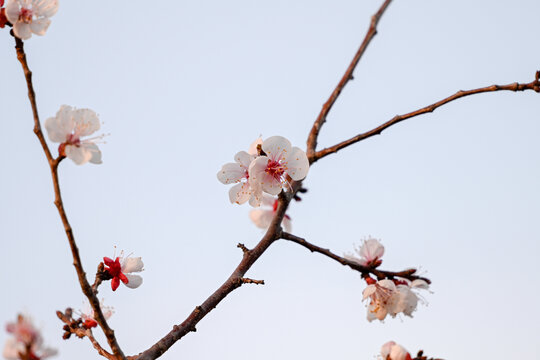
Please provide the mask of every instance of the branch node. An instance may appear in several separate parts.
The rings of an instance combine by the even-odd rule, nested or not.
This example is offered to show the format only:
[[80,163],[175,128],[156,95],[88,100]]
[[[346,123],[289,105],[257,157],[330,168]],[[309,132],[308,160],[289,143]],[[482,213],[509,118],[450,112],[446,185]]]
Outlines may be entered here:
[[238,243],[237,246],[237,248],[239,248],[243,251],[244,255],[246,255],[251,251],[242,243]]

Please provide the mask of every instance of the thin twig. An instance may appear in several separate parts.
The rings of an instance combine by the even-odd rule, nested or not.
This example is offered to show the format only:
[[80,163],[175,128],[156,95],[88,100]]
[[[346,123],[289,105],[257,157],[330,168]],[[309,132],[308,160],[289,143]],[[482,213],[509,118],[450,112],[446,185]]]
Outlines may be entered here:
[[247,278],[241,278],[241,281],[246,284],[250,284],[263,285],[265,284],[265,281],[263,280],[258,280]]
[[230,293],[239,287],[245,282],[243,276],[268,248],[274,242],[281,236],[281,223],[288,206],[294,195],[301,185],[298,181],[292,184],[292,192],[285,195],[283,192],[280,194],[276,211],[272,221],[266,233],[256,246],[251,250],[245,253],[240,263],[226,281],[185,319],[180,325],[175,325],[171,331],[147,350],[138,355],[128,357],[128,360],[134,359],[141,360],[152,360],[158,358],[172,346],[177,341],[190,332],[195,331],[196,324],[206,316],[211,311]]
[[335,145],[316,152],[310,159],[312,163],[330,154],[335,153],[340,150],[355,143],[379,134],[386,129],[404,120],[424,114],[433,112],[436,109],[448,103],[463,97],[481,93],[500,91],[514,91],[512,92],[531,90],[540,92],[539,72],[537,72],[535,78],[532,82],[524,84],[514,83],[506,85],[493,85],[481,88],[465,91],[461,90],[450,96],[430,105],[403,115],[396,115],[390,120],[367,132],[355,136],[349,139]]
[[408,269],[398,272],[386,271],[367,266],[364,266],[358,263],[337,255],[333,253],[329,250],[310,243],[302,238],[283,231],[281,238],[287,240],[294,242],[308,249],[312,252],[316,252],[326,256],[336,261],[345,266],[348,266],[353,269],[360,272],[364,276],[371,274],[375,275],[379,280],[387,278],[389,279],[393,279],[397,277],[409,280],[413,280],[420,279],[426,281],[428,284],[432,282],[429,279],[416,275],[416,269]]
[[377,33],[377,26],[380,19],[392,0],[386,0],[381,6],[377,12],[372,16],[370,25],[366,34],[359,48],[342,78],[328,99],[323,106],[309,134],[307,142],[307,155],[310,163],[314,161],[313,158],[314,157],[317,144],[317,140],[320,130],[325,122],[328,114],[342,91],[349,81],[353,79],[353,73],[358,63],[371,41]]
[[114,332],[108,325],[100,307],[99,301],[96,296],[87,280],[82,264],[71,226],[68,220],[64,207],[61,194],[58,176],[58,166],[63,157],[54,159],[46,142],[41,128],[32,81],[32,73],[28,66],[24,49],[24,42],[15,36],[17,57],[22,66],[24,73],[28,89],[28,95],[32,109],[34,120],[34,132],[38,138],[49,164],[51,172],[55,196],[55,204],[62,221],[68,240],[72,254],[74,267],[75,267],[81,288],[84,294],[88,299],[91,306],[94,311],[95,319],[103,330],[109,344],[117,359],[126,359],[115,337]]

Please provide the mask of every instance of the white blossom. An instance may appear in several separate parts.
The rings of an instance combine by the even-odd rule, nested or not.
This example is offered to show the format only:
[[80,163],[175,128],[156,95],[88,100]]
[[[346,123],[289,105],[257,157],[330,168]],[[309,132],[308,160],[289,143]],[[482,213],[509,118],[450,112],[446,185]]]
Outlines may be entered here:
[[[85,302],[84,306],[81,312],[81,317],[83,321],[83,326],[89,329],[97,326],[97,322],[95,318],[95,313],[93,309],[89,303]],[[100,307],[104,317],[107,321],[114,313],[114,308],[111,306],[104,306],[104,299],[100,299]]]
[[345,254],[345,258],[353,262],[355,262],[363,266],[378,266],[382,262],[381,258],[384,253],[384,247],[379,240],[370,237],[364,240],[360,248],[356,248],[355,251],[359,256],[359,257],[353,254]]
[[14,35],[23,40],[29,39],[33,33],[37,35],[44,35],[49,27],[51,21],[49,18],[57,12],[58,8],[58,0],[8,0],[6,7],[6,16],[9,22],[13,24]]
[[281,192],[283,187],[290,187],[289,178],[296,181],[304,179],[308,173],[309,167],[309,162],[304,151],[297,147],[292,147],[290,142],[286,138],[279,136],[273,136],[263,141],[261,148],[266,155],[258,157],[252,161],[249,167],[249,174],[250,182],[259,184],[263,191],[271,195],[277,195]]
[[45,122],[45,127],[48,133],[49,139],[53,142],[60,143],[59,150],[59,155],[68,157],[78,165],[88,162],[99,164],[101,163],[101,153],[94,141],[101,139],[103,135],[92,138],[82,139],[82,138],[90,135],[99,130],[100,126],[99,120],[97,114],[93,111],[89,109],[76,109],[66,105],[62,105],[55,117],[48,118]]
[[243,151],[239,151],[234,158],[236,163],[226,163],[217,174],[218,180],[224,184],[238,183],[229,190],[229,198],[231,203],[242,204],[249,200],[249,205],[256,207],[260,206],[262,193],[262,188],[256,183],[250,182],[248,170],[251,163],[257,156]]

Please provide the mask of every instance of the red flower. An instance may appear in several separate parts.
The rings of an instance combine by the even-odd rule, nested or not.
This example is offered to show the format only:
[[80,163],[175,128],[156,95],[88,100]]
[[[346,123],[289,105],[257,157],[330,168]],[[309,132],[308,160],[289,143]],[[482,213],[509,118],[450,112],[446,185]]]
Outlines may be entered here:
[[114,261],[108,257],[104,257],[103,259],[106,266],[109,266],[104,270],[109,273],[112,278],[111,283],[112,290],[114,291],[118,288],[120,284],[120,279],[126,285],[129,281],[125,274],[122,271],[122,265],[118,256]]

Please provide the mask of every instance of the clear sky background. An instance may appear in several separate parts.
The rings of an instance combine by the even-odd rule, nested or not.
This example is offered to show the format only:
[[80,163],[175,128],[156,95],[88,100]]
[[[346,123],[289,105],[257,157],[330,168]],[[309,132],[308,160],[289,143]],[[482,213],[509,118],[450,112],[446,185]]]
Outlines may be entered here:
[[[33,37],[25,43],[42,120],[54,115],[62,104],[93,109],[100,114],[107,143],[101,146],[104,164],[77,166],[65,160],[59,170],[66,207],[90,281],[102,256],[113,256],[114,246],[144,258],[144,284],[134,291],[123,286],[113,294],[107,282],[98,294],[117,310],[110,322],[126,354],[134,354],[149,347],[183,319],[223,282],[241,259],[238,241],[252,248],[263,235],[249,220],[249,206],[230,205],[226,187],[216,180],[216,171],[259,136],[283,135],[304,149],[307,134],[320,109],[348,65],[381,1],[309,1],[213,0],[157,2],[117,0],[104,2],[63,0],[45,37]],[[290,242],[275,242],[247,275],[267,282],[265,286],[244,286],[233,293],[201,322],[196,333],[189,334],[164,355],[162,359],[314,359],[373,359],[384,342],[393,339],[412,351],[423,349],[430,355],[447,359],[540,359],[540,285],[537,277],[540,247],[539,135],[540,94],[502,92],[473,96],[452,103],[428,115],[406,121],[373,138],[323,159],[312,167],[304,184],[310,191],[290,208],[294,233],[342,255],[369,234],[381,239],[386,248],[383,268],[393,270],[420,266],[433,283],[428,306],[420,305],[413,318],[387,319],[384,324],[367,322],[359,274]],[[330,146],[400,114],[420,108],[462,89],[532,80],[540,65],[538,1],[394,0],[381,21],[377,35],[328,119],[319,139],[320,147]],[[1,107],[0,158],[0,244],[0,324],[12,321],[20,310],[31,314],[42,329],[47,343],[60,351],[59,359],[95,359],[99,357],[87,340],[61,340],[62,326],[54,311],[68,307],[80,308],[83,301],[61,223],[56,211],[47,163],[32,129],[32,118],[24,78],[7,29],[0,30]],[[1,331],[2,346],[8,335]]]

